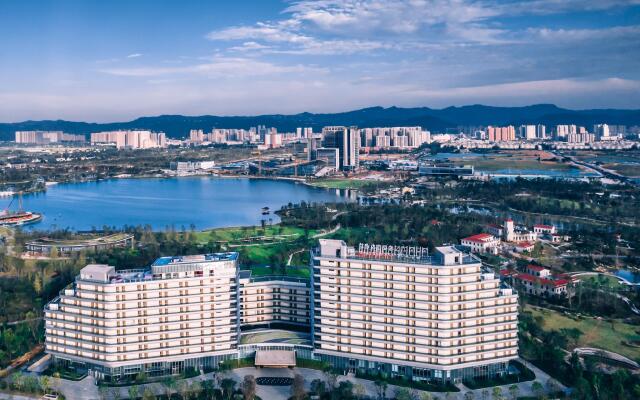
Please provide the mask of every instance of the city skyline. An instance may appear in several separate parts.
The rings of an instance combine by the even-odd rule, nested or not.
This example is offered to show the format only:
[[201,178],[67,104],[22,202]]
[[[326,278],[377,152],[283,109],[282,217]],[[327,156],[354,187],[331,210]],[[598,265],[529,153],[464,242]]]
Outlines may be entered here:
[[84,3],[75,1],[9,4],[0,19],[0,32],[4,40],[0,50],[2,59],[13,61],[1,63],[0,121],[12,122],[31,119],[65,119],[104,122],[121,121],[144,115],[175,114],[249,115],[274,113],[331,112],[375,105],[446,107],[477,103],[505,106],[550,102],[566,108],[635,108],[640,102],[640,1],[565,1],[541,0],[530,3],[494,1],[459,1],[451,2],[344,1],[189,4],[174,5],[139,2]]

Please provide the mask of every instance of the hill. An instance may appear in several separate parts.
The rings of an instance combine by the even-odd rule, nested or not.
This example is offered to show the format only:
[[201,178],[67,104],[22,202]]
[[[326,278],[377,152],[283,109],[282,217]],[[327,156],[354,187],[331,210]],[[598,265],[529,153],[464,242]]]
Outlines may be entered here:
[[79,122],[59,120],[29,121],[13,123],[0,123],[0,140],[13,140],[15,130],[60,130],[70,133],[87,135],[92,132],[119,129],[149,129],[166,132],[169,138],[178,138],[187,136],[190,129],[201,129],[208,131],[214,128],[248,128],[252,126],[265,125],[286,132],[294,131],[296,127],[313,127],[315,132],[328,125],[355,125],[361,127],[390,126],[420,126],[433,132],[443,131],[447,128],[466,125],[513,125],[541,123],[550,126],[561,124],[576,124],[590,128],[593,124],[600,123],[631,125],[640,125],[640,110],[599,109],[585,110],[572,110],[560,108],[551,104],[540,104],[522,107],[497,107],[481,105],[474,105],[436,109],[425,107],[410,108],[388,107],[373,107],[339,113],[304,113],[289,115],[278,114],[251,116],[217,116],[207,115],[199,116],[165,115],[139,118],[129,122],[97,123]]

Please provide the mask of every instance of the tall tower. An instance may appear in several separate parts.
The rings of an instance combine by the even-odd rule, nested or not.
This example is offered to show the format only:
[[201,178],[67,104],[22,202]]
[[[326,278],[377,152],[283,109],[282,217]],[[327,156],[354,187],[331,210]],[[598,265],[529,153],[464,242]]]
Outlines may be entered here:
[[512,241],[514,237],[514,221],[511,219],[507,219],[504,224],[504,230],[505,240],[508,241]]

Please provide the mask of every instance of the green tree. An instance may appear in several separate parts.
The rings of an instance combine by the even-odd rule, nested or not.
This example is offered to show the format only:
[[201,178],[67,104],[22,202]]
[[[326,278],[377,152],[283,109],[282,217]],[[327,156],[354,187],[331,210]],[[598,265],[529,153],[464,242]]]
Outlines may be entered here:
[[512,385],[508,387],[510,388],[508,388],[510,396],[512,400],[517,400],[519,392],[519,386],[515,384]]
[[540,399],[544,396],[544,390],[543,385],[537,380],[532,383],[532,390],[535,396]]
[[301,400],[306,396],[306,392],[304,386],[304,378],[303,376],[299,374],[295,374],[291,388],[291,392],[292,398],[294,400]]
[[138,395],[139,389],[137,385],[133,385],[128,388],[128,393],[129,399],[130,399],[134,400],[138,398]]
[[244,400],[252,400],[255,398],[256,390],[256,383],[254,375],[246,375],[243,380],[241,385],[241,389],[243,394]]
[[171,376],[167,376],[169,377],[164,378],[162,382],[163,385],[165,390],[165,394],[167,397],[167,399],[171,399],[172,396],[176,389],[176,383],[177,385],[175,378]]
[[143,393],[142,400],[156,400],[156,396],[155,395],[151,390],[150,388],[146,388]]
[[222,387],[224,397],[229,400],[231,399],[235,390],[236,383],[235,380],[228,378],[224,378],[220,383],[221,389]]

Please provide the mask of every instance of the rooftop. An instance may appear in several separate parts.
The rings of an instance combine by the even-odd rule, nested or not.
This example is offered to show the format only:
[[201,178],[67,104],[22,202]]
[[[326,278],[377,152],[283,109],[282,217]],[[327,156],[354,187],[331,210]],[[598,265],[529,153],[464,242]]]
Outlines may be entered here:
[[325,239],[320,239],[320,248],[314,249],[313,253],[315,257],[343,258],[350,259],[413,264],[430,265],[443,265],[445,258],[461,256],[456,263],[467,264],[472,264],[481,263],[480,259],[473,255],[466,252],[461,248],[454,246],[446,246],[436,247],[435,254],[429,255],[428,249],[423,247],[413,246],[380,245],[372,244],[361,244],[356,248],[352,246],[347,246],[345,242],[341,240]]
[[211,262],[220,261],[233,261],[238,259],[238,252],[227,252],[225,253],[213,253],[197,255],[173,256],[161,257],[156,260],[151,266],[163,266],[176,264],[191,263]]
[[485,233],[481,233],[479,234],[474,235],[461,239],[463,240],[475,242],[480,243],[484,243],[488,241],[490,241],[494,238],[493,235],[492,235]]

